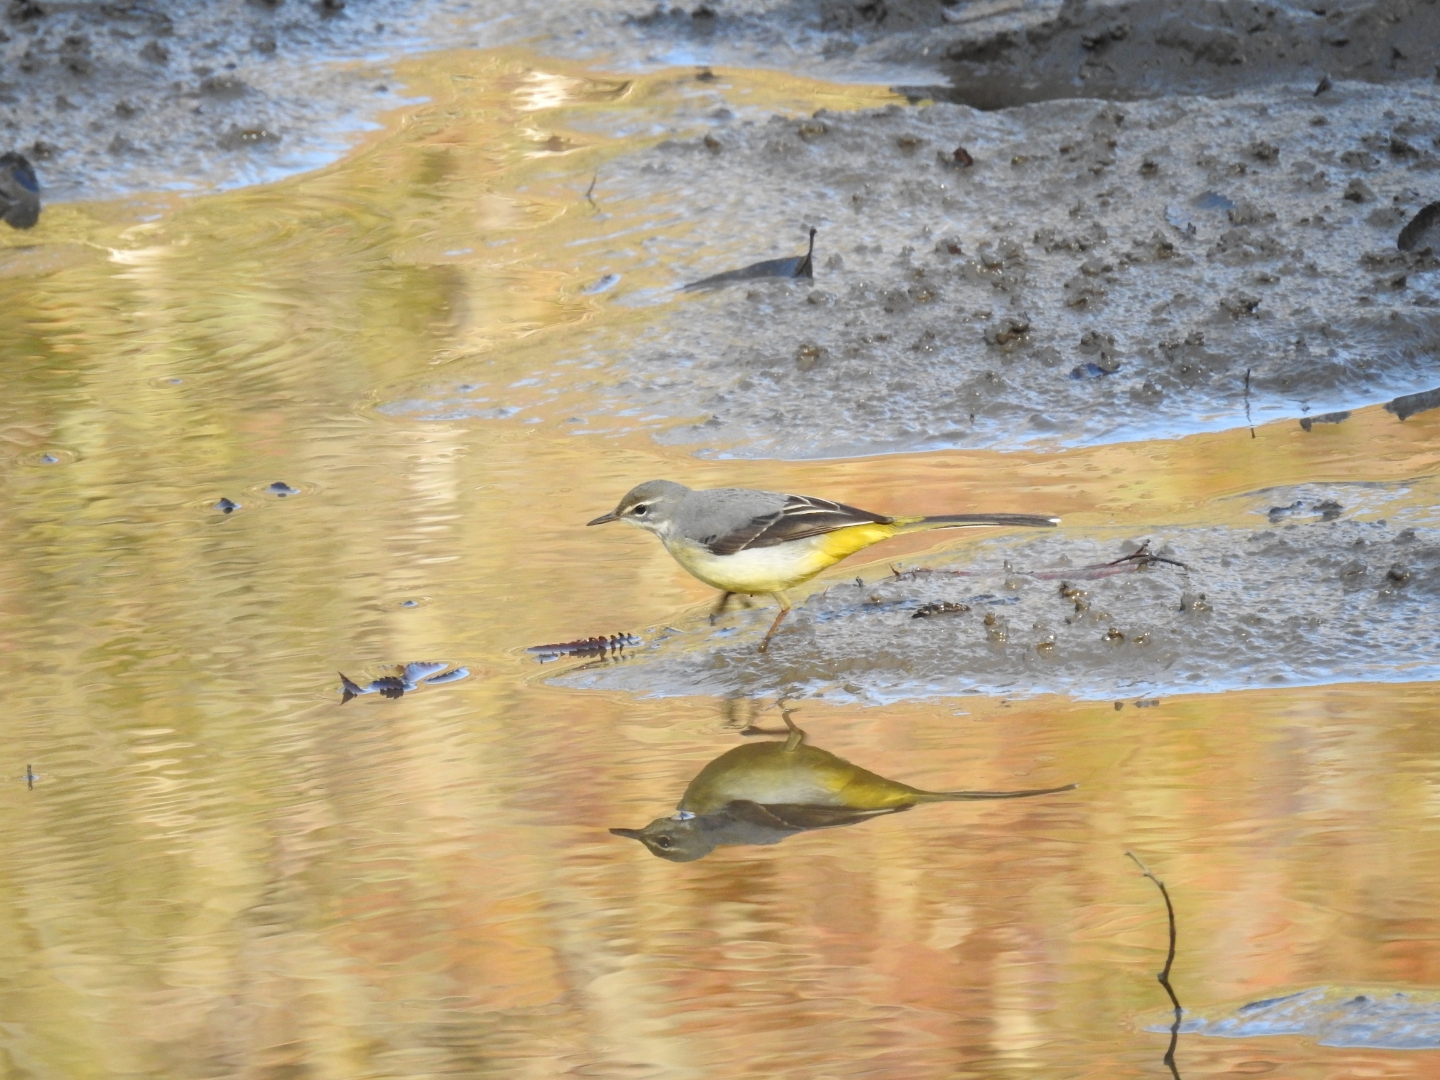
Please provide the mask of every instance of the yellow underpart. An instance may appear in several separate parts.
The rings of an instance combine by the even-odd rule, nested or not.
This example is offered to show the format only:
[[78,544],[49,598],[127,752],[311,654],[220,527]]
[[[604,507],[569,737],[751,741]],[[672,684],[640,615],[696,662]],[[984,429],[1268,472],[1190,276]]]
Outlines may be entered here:
[[884,525],[874,523],[852,526],[821,535],[767,547],[746,549],[731,555],[715,555],[700,545],[678,538],[664,540],[668,551],[689,572],[703,582],[723,591],[748,594],[778,593],[807,581],[824,570],[852,554],[889,538],[902,531],[902,523]]

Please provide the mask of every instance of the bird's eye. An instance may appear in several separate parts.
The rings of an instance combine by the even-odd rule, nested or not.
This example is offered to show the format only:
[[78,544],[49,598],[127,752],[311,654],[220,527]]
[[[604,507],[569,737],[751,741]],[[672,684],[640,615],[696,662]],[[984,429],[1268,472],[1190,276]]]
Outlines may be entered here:
[[670,838],[663,836],[656,838],[656,846],[667,849],[673,846]]
[[632,509],[632,513],[637,516],[642,516],[646,514],[649,508],[646,504],[641,504],[636,506]]

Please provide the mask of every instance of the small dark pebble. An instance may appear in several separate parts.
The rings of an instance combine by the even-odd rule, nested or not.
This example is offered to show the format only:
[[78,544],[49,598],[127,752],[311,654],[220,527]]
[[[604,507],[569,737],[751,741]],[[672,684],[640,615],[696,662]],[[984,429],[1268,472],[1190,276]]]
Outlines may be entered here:
[[227,515],[240,508],[241,505],[227,498],[223,497],[212,507],[216,510]]
[[958,146],[954,151],[952,155],[953,161],[958,167],[967,168],[974,165],[974,158],[964,146]]
[[0,219],[16,229],[29,229],[38,222],[41,209],[38,180],[31,164],[24,156],[16,152],[0,153]]
[[54,464],[59,463],[61,459],[55,455],[47,452],[41,456],[40,461],[45,464]]
[[418,601],[412,599],[408,599],[401,602],[399,606],[403,608],[413,608],[419,606]]
[[1074,380],[1107,376],[1113,374],[1119,370],[1120,365],[1115,363],[1107,367],[1094,362],[1087,362],[1073,368],[1069,373],[1069,377]]
[[1332,88],[1333,84],[1330,76],[1327,74],[1322,76],[1315,89],[1312,96],[1318,97],[1319,96]]
[[268,486],[265,490],[281,498],[300,493],[300,490],[292,487],[284,482],[278,481]]
[[1343,506],[1334,500],[1324,500],[1314,505],[1313,509],[1321,514],[1321,521],[1332,521],[1339,518],[1343,510]]
[[1160,703],[1160,699],[1139,699],[1134,702],[1135,708],[1149,708],[1158,706]]

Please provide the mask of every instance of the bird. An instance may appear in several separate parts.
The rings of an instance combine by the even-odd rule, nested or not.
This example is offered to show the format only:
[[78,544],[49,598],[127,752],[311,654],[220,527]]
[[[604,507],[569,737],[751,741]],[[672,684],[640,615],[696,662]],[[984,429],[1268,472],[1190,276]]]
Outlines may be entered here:
[[0,154],[0,218],[16,229],[29,229],[37,223],[40,213],[39,186],[35,172],[29,161],[21,154],[12,151]]
[[901,812],[923,803],[1023,798],[1074,790],[1078,785],[1014,791],[928,791],[882,777],[806,742],[806,734],[786,715],[787,740],[750,744],[733,748],[707,764],[688,785],[674,814],[656,819],[642,829],[610,828],[611,834],[640,841],[654,855],[677,863],[703,858],[720,845],[770,845],[803,831],[851,825],[875,817]]
[[671,556],[690,574],[723,593],[711,617],[719,617],[733,595],[769,594],[781,608],[759,647],[763,654],[791,607],[786,592],[852,554],[896,535],[940,529],[992,526],[1053,527],[1060,523],[1058,517],[1011,513],[984,513],[895,517],[867,511],[827,499],[742,488],[695,490],[671,480],[650,480],[635,487],[622,498],[615,509],[588,522],[588,526],[620,521],[656,534]]

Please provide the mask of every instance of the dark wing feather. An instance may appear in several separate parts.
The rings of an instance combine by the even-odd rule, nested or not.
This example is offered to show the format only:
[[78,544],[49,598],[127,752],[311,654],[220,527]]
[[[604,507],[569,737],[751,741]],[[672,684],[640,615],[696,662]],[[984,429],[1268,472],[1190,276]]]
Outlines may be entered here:
[[910,809],[908,805],[870,809],[857,809],[844,807],[789,804],[760,804],[747,800],[734,800],[723,808],[723,814],[733,819],[777,829],[808,830],[846,826],[876,817],[900,812]]
[[827,533],[851,526],[874,523],[889,524],[895,519],[836,502],[812,497],[791,495],[779,511],[759,516],[722,536],[706,537],[703,542],[710,552],[717,555],[731,555],[750,548],[768,547]]

